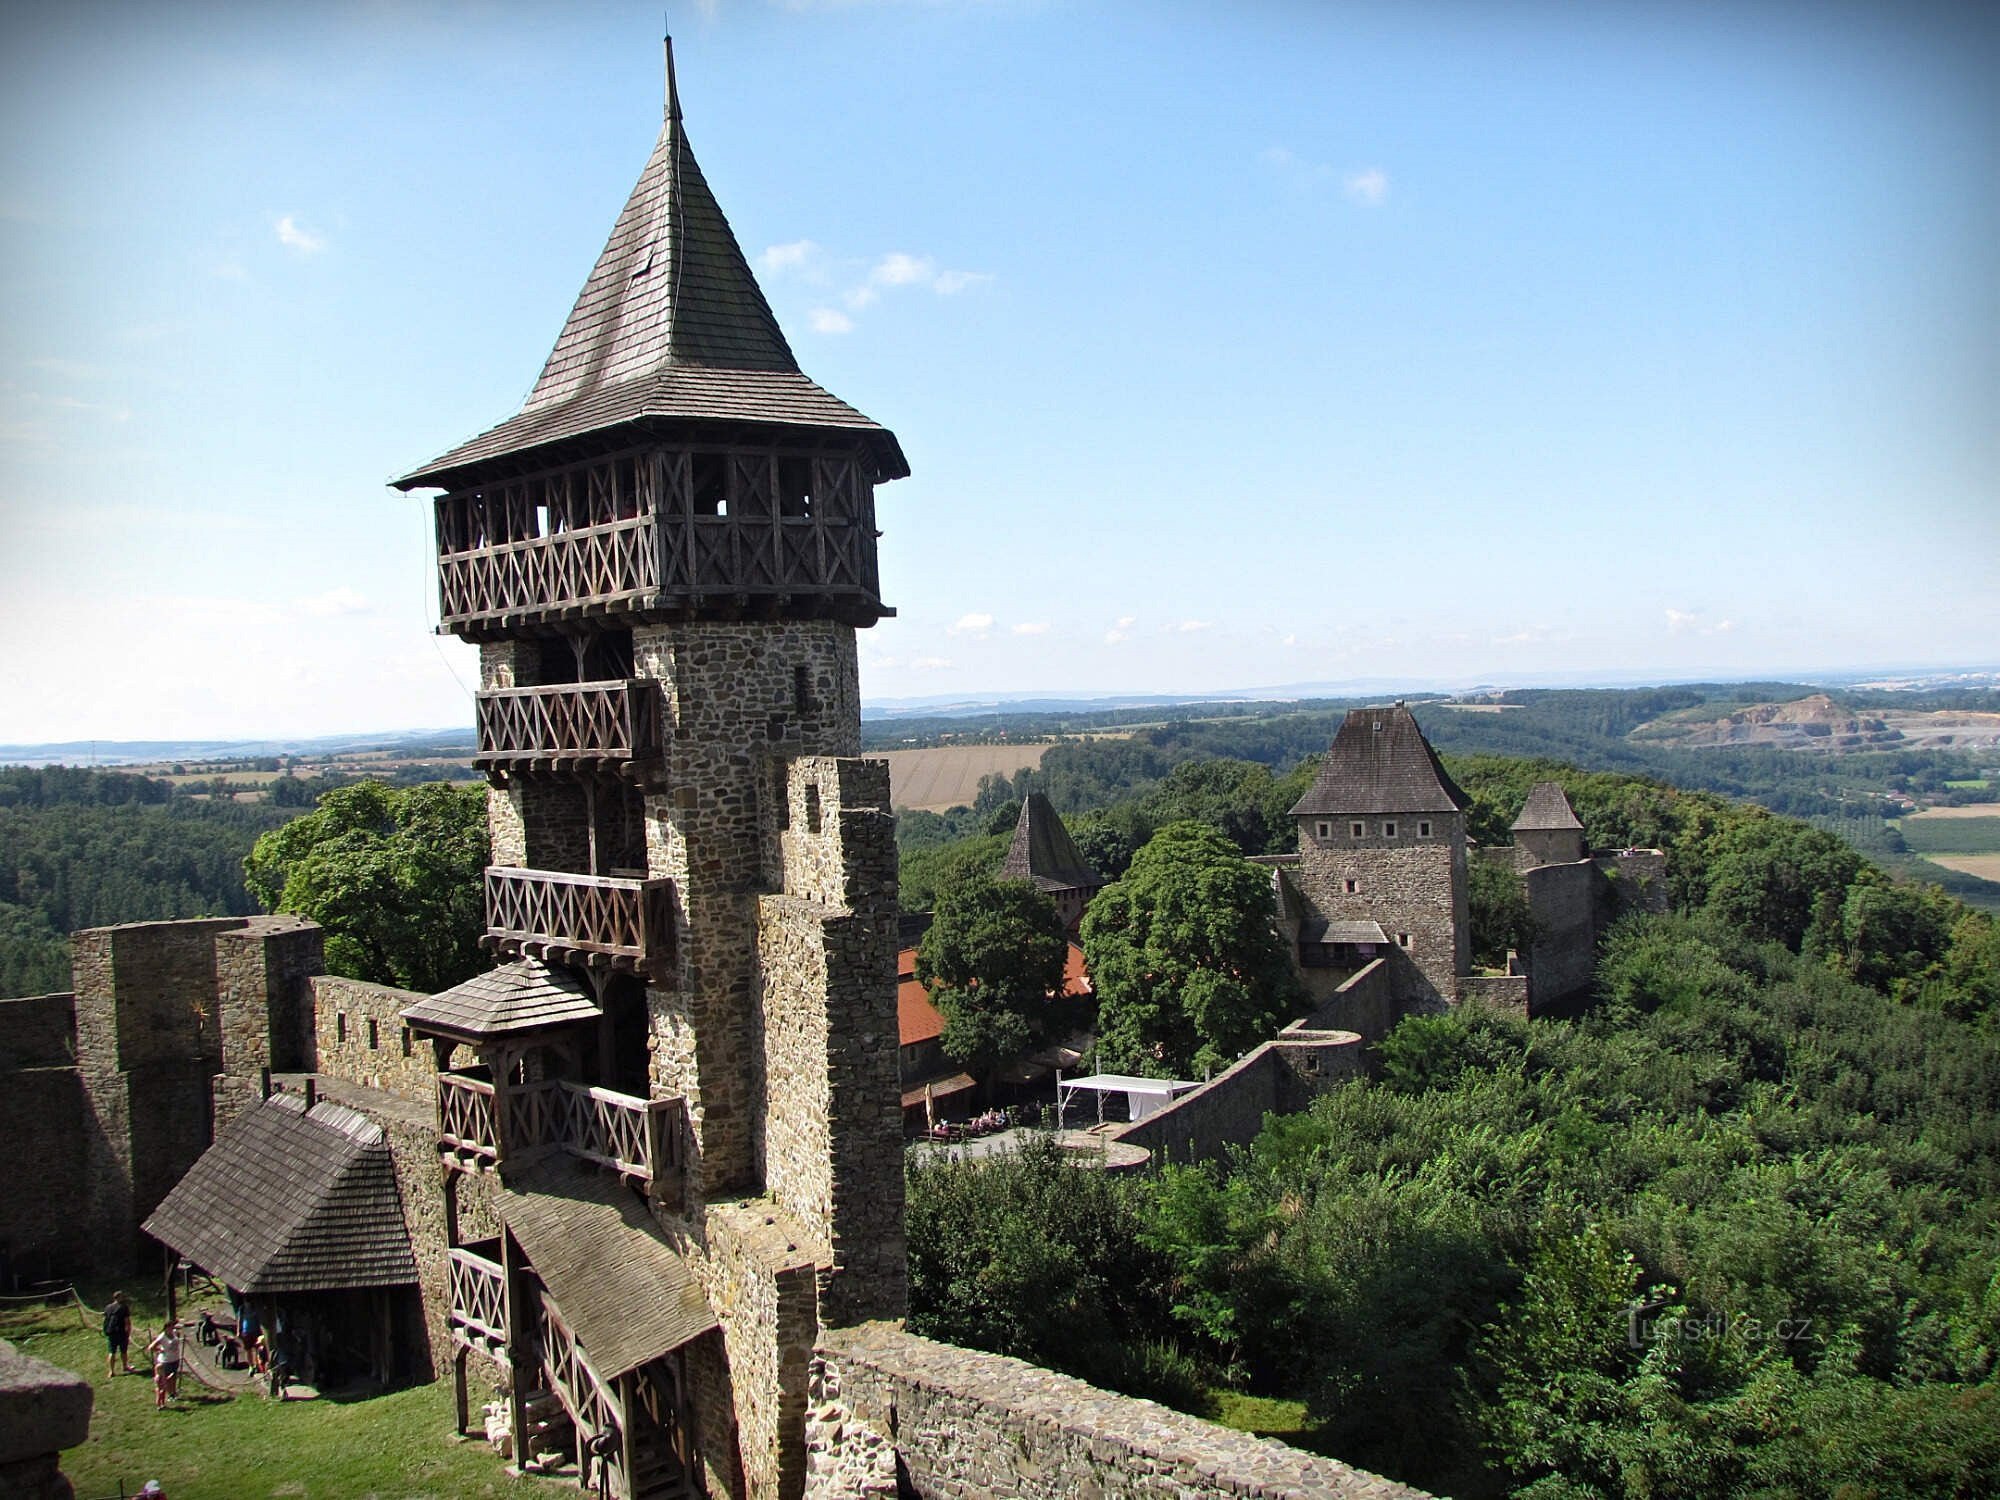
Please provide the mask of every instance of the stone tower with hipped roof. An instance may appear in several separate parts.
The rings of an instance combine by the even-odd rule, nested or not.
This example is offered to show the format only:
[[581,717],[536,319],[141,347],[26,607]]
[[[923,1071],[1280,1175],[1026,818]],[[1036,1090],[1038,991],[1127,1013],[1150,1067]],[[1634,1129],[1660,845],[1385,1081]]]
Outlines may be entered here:
[[1471,966],[1464,800],[1406,706],[1355,709],[1344,719],[1308,791],[1291,810],[1298,825],[1298,859],[1290,872],[1303,907],[1302,937],[1328,931],[1348,943],[1362,924],[1379,925],[1383,941],[1406,954],[1433,1000],[1454,1001]]
[[1516,847],[1529,852],[1535,864],[1544,865],[1573,863],[1585,859],[1584,831],[1562,787],[1556,782],[1542,781],[1534,784],[1510,830]]
[[547,1390],[600,1447],[613,1494],[679,1494],[701,1474],[712,1495],[797,1493],[803,1470],[806,1360],[824,1326],[903,1315],[905,1292],[896,1012],[895,854],[885,763],[861,759],[855,630],[891,613],[879,597],[873,488],[909,472],[895,437],[803,375],[688,145],[668,44],[666,112],[659,138],[521,411],[396,482],[435,496],[442,629],[479,645],[478,760],[491,779],[486,939],[503,967],[405,1013],[437,1049],[447,1192],[493,1177],[501,1238],[454,1248],[454,1330],[510,1369],[518,1424],[533,1392]]
[[1107,882],[1085,859],[1045,794],[1034,792],[1025,797],[1008,851],[998,871],[1001,879],[1028,881],[1053,900],[1070,936],[1074,939],[1089,901]]

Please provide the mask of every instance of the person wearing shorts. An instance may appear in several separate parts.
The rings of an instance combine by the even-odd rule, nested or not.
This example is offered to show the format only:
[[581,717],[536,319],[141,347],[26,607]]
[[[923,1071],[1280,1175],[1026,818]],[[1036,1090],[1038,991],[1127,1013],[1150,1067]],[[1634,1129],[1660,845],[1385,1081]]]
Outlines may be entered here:
[[131,1314],[128,1296],[121,1290],[115,1293],[103,1311],[102,1328],[107,1344],[107,1375],[130,1373],[129,1352]]
[[160,1332],[147,1346],[148,1352],[154,1356],[154,1375],[156,1399],[156,1409],[164,1409],[177,1393],[177,1381],[182,1352],[182,1337],[178,1321],[170,1318]]

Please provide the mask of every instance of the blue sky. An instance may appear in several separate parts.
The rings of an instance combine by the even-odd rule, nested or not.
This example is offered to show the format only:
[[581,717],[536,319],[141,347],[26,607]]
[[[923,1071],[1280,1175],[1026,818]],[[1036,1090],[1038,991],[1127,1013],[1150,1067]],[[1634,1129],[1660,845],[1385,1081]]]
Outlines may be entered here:
[[[1191,692],[1313,681],[1704,677],[2000,660],[2000,10],[1936,5],[717,4],[674,15],[688,135],[808,374],[898,432],[916,473],[879,492],[884,592],[901,614],[862,637],[869,698],[998,691]],[[469,722],[470,652],[437,638],[428,509],[384,482],[517,409],[652,144],[661,113],[657,6],[375,3],[12,7],[0,25],[0,266],[9,312],[0,336],[0,741],[305,733]]]

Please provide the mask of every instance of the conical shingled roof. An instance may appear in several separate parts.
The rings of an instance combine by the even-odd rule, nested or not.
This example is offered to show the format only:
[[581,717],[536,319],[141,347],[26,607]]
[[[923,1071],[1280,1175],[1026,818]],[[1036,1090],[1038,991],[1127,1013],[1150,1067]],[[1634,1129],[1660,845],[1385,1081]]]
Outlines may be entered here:
[[1394,706],[1350,711],[1338,731],[1309,790],[1291,810],[1292,815],[1451,812],[1461,811],[1466,800],[1444,769],[1413,716],[1401,703]]
[[1531,788],[1520,814],[1511,825],[1511,831],[1582,830],[1582,825],[1576,816],[1563,788],[1557,782],[1541,781]]
[[401,1012],[402,1019],[415,1030],[429,1034],[441,1033],[474,1041],[600,1017],[600,1006],[574,972],[530,958],[499,966],[447,990],[416,1001]]
[[1007,856],[999,869],[1000,878],[1029,881],[1044,891],[1103,887],[1106,880],[1087,863],[1045,794],[1031,793],[1024,801]]
[[418,1280],[389,1147],[382,1129],[352,1109],[324,1101],[307,1110],[303,1098],[283,1092],[270,1097],[229,1125],[146,1220],[144,1231],[241,1292],[260,1294],[396,1286]]
[[851,431],[868,437],[881,479],[904,477],[910,470],[893,435],[801,374],[794,356],[685,138],[668,44],[668,107],[660,136],[526,403],[517,415],[395,482],[403,488],[454,483],[471,465],[647,418],[720,420]]

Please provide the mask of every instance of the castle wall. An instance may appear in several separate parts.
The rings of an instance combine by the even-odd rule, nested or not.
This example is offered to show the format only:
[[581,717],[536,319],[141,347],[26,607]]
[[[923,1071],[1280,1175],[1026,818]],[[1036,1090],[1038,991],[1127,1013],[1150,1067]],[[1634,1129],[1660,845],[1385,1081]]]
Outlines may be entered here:
[[659,680],[671,752],[671,788],[646,798],[647,865],[652,876],[673,878],[679,910],[675,975],[650,987],[654,1084],[686,1098],[693,1141],[688,1190],[696,1198],[756,1184],[764,1050],[756,944],[757,897],[779,888],[781,857],[777,840],[790,803],[776,794],[783,763],[807,755],[854,756],[859,749],[859,688],[853,630],[834,621],[768,621],[650,625],[634,630],[634,671]]
[[338,976],[320,975],[312,981],[312,1013],[315,1019],[317,1069],[319,1073],[402,1095],[433,1109],[437,1088],[435,1055],[428,1040],[413,1036],[401,1019],[401,1010],[423,997],[417,993]]
[[221,1049],[219,1073],[212,1081],[213,1124],[217,1130],[260,1100],[262,1070],[303,1071],[314,1066],[312,977],[324,968],[324,934],[316,924],[296,916],[263,916],[215,936],[215,974]]
[[1563,1000],[1589,987],[1594,968],[1600,874],[1591,862],[1530,867],[1522,876],[1527,902],[1536,926],[1536,937],[1527,956],[1530,990],[1537,1007]]
[[119,926],[80,931],[72,936],[78,1068],[86,1103],[81,1220],[93,1264],[107,1269],[128,1266],[143,1249],[138,1227],[211,1141],[211,1079],[222,1063],[217,997],[216,937],[248,925],[243,918],[222,918]]
[[1596,855],[1593,862],[1609,881],[1607,922],[1633,911],[1664,916],[1670,909],[1671,897],[1665,853],[1657,849],[1629,849]]
[[[832,1264],[822,1291],[821,1316],[834,1322],[903,1315],[906,1300],[901,1119],[896,1002],[895,849],[885,761],[804,757],[789,768],[790,826],[780,834],[784,894],[759,899],[759,971],[765,1082],[758,1172],[771,1196],[829,1248]],[[809,803],[817,801],[820,832],[810,830]]]
[[1572,864],[1585,858],[1583,831],[1579,828],[1557,829],[1529,829],[1517,828],[1511,832],[1515,846],[1524,852],[1535,865]]
[[31,1189],[0,1193],[0,1262],[9,1273],[36,1278],[50,1277],[89,1260],[91,1248],[83,1232],[81,1209],[85,1162],[85,1103],[75,1059],[74,996],[60,994],[0,1000],[0,1137],[20,1159],[34,1164],[36,1179]]
[[1231,1145],[1248,1145],[1262,1129],[1267,1114],[1300,1112],[1318,1095],[1363,1073],[1363,1038],[1349,1031],[1310,1031],[1291,1026],[1275,1040],[1260,1045],[1215,1078],[1117,1132],[1120,1142],[1153,1151],[1155,1163],[1220,1159]]
[[[1015,1359],[955,1347],[914,1336],[887,1322],[827,1333],[813,1363],[813,1417],[808,1430],[812,1500],[869,1493],[894,1494],[894,1456],[900,1458],[915,1494],[925,1500],[1002,1496],[1023,1500],[1187,1500],[1191,1497],[1254,1497],[1258,1500],[1420,1500],[1423,1493],[1286,1445],[1226,1429],[1145,1400],[1114,1394]],[[866,1489],[887,1471],[889,1488]]]
[[1466,1003],[1480,1003],[1492,1008],[1512,1012],[1525,1017],[1529,1014],[1532,979],[1527,974],[1469,976],[1461,982],[1461,1002]]
[[0,1073],[29,1069],[74,1067],[76,1060],[75,998],[72,992],[0,1000]]
[[[1374,921],[1406,953],[1422,975],[1433,998],[1449,1001],[1456,993],[1456,979],[1471,968],[1466,871],[1467,850],[1462,817],[1454,814],[1313,815],[1299,820],[1299,861],[1293,873],[1301,898],[1326,921]],[[1351,828],[1357,822],[1365,829],[1357,838]],[[1419,831],[1426,823],[1433,831],[1427,836]],[[1393,824],[1394,837],[1383,830]]]
[[1298,1025],[1310,1030],[1354,1032],[1371,1045],[1386,1036],[1405,1015],[1414,1009],[1435,1008],[1437,1003],[1428,981],[1399,950],[1380,957],[1344,980],[1333,993],[1316,1005]]

